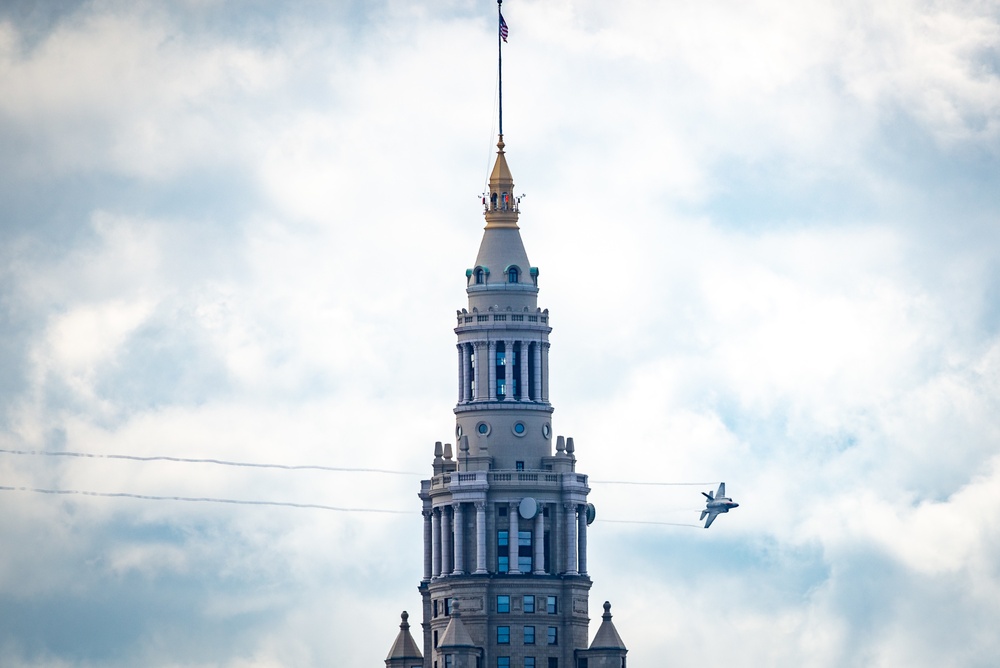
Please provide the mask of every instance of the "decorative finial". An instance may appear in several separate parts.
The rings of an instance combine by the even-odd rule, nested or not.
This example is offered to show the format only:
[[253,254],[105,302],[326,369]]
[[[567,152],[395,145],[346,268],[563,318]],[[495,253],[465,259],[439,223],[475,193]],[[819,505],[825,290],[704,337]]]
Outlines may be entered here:
[[444,460],[451,460],[453,456],[452,446],[449,442],[444,445]]
[[610,614],[611,605],[609,601],[605,601],[603,605],[604,611],[602,618],[607,621],[610,621],[612,617],[611,612]]
[[503,153],[504,151],[505,144],[503,140],[503,136],[501,133],[498,140],[497,147],[498,148],[500,153]]
[[569,454],[573,454],[575,451],[575,446],[573,437],[567,437],[566,442],[566,452]]
[[400,629],[404,631],[409,631],[408,616],[409,616],[407,611],[403,611],[401,614],[401,620]]
[[564,437],[560,435],[561,436],[557,436],[556,447],[557,452],[561,453],[565,451],[565,441]]

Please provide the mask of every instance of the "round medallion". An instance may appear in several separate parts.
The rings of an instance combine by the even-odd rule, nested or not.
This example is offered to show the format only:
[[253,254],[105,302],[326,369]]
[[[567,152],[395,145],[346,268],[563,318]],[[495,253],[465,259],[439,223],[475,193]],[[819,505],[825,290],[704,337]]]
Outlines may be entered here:
[[527,520],[529,520],[535,517],[537,513],[538,507],[536,500],[530,497],[525,497],[520,501],[518,508],[518,512],[521,517]]
[[545,423],[542,427],[542,433],[544,438],[546,439],[550,438],[551,432],[551,428],[549,424]]
[[523,437],[527,430],[525,424],[522,422],[517,422],[512,425],[511,429],[515,436],[519,437]]
[[463,429],[461,425],[457,423],[456,428],[456,437],[460,439],[462,437],[463,433]]
[[490,431],[490,427],[488,423],[484,422],[480,422],[477,426],[477,432],[481,435],[488,435]]

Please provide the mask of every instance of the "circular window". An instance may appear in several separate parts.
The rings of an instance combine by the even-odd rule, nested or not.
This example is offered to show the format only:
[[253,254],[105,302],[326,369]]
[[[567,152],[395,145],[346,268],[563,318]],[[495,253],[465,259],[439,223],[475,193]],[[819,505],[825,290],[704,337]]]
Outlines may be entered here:
[[542,433],[544,438],[546,439],[550,438],[551,432],[551,428],[549,424],[545,423],[542,427]]
[[484,435],[488,435],[490,431],[490,427],[488,423],[484,422],[480,422],[477,426],[477,430],[479,434]]
[[512,425],[512,431],[515,436],[522,437],[526,434],[526,428],[523,422],[517,422]]
[[462,437],[463,433],[463,429],[461,425],[457,423],[456,428],[456,437],[460,439]]

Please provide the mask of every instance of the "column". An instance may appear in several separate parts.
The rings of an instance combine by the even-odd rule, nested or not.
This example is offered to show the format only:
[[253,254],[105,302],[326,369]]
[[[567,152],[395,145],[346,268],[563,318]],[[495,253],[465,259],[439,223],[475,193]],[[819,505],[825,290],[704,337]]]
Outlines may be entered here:
[[530,383],[528,375],[528,363],[529,345],[527,341],[520,341],[520,377],[519,388],[522,401],[529,401]]
[[544,574],[544,512],[540,503],[535,518],[534,539],[534,574]]
[[464,393],[466,401],[471,401],[474,397],[472,383],[475,376],[475,369],[472,362],[473,358],[472,356],[475,351],[474,346],[470,344],[463,344],[465,376]]
[[441,573],[441,563],[440,540],[441,531],[439,510],[431,510],[432,530],[432,577],[439,577]]
[[550,344],[547,342],[541,342],[542,350],[541,373],[542,377],[541,382],[541,400],[548,403],[549,395],[549,350]]
[[481,371],[483,343],[482,341],[475,341],[473,344],[475,358],[472,367],[474,390],[473,400],[478,400],[482,398],[483,394],[481,386],[482,369]]
[[578,566],[579,573],[582,575],[587,575],[587,519],[586,506],[580,506],[578,521],[578,541],[579,545]]
[[513,342],[509,340],[504,342],[505,348],[505,400],[514,400],[513,389],[513,379],[514,375],[513,356],[514,358]]
[[577,566],[577,542],[576,531],[577,525],[575,513],[576,511],[576,505],[571,503],[565,503],[564,506],[566,521],[566,566],[565,573],[568,575],[578,575]]
[[449,506],[441,506],[441,572],[442,576],[450,574],[451,569],[451,524],[449,516]]
[[486,566],[486,516],[485,509],[487,504],[483,501],[479,501],[475,503],[476,511],[477,544],[476,559],[477,562],[475,574],[484,574],[488,572]]
[[488,374],[489,382],[488,395],[490,400],[497,400],[496,387],[496,341],[489,341],[488,346]]
[[427,582],[431,579],[433,566],[433,539],[432,518],[433,512],[429,510],[423,510],[422,513],[424,520],[423,532],[424,546],[424,558],[423,581]]
[[542,372],[541,363],[541,341],[532,344],[532,352],[534,359],[534,375],[531,380],[532,384],[532,399],[535,401],[542,401],[541,388],[541,376]]
[[460,575],[464,574],[464,517],[461,503],[456,502],[452,505],[454,522],[454,569],[452,573],[455,575]]
[[461,343],[457,344],[458,356],[458,402],[461,403],[465,401],[466,393],[465,389],[467,384],[466,379],[466,367],[464,351],[465,346]]
[[509,537],[508,541],[509,551],[509,574],[515,575],[520,573],[518,565],[518,550],[519,552],[518,533],[519,529],[518,524],[519,517],[518,506],[518,502],[509,502]]

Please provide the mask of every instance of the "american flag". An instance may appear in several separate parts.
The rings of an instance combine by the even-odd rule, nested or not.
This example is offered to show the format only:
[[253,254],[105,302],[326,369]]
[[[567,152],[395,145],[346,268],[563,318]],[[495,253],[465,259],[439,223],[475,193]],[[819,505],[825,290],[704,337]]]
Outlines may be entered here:
[[507,42],[508,32],[508,27],[501,13],[499,16],[499,28],[500,36],[504,42]]

